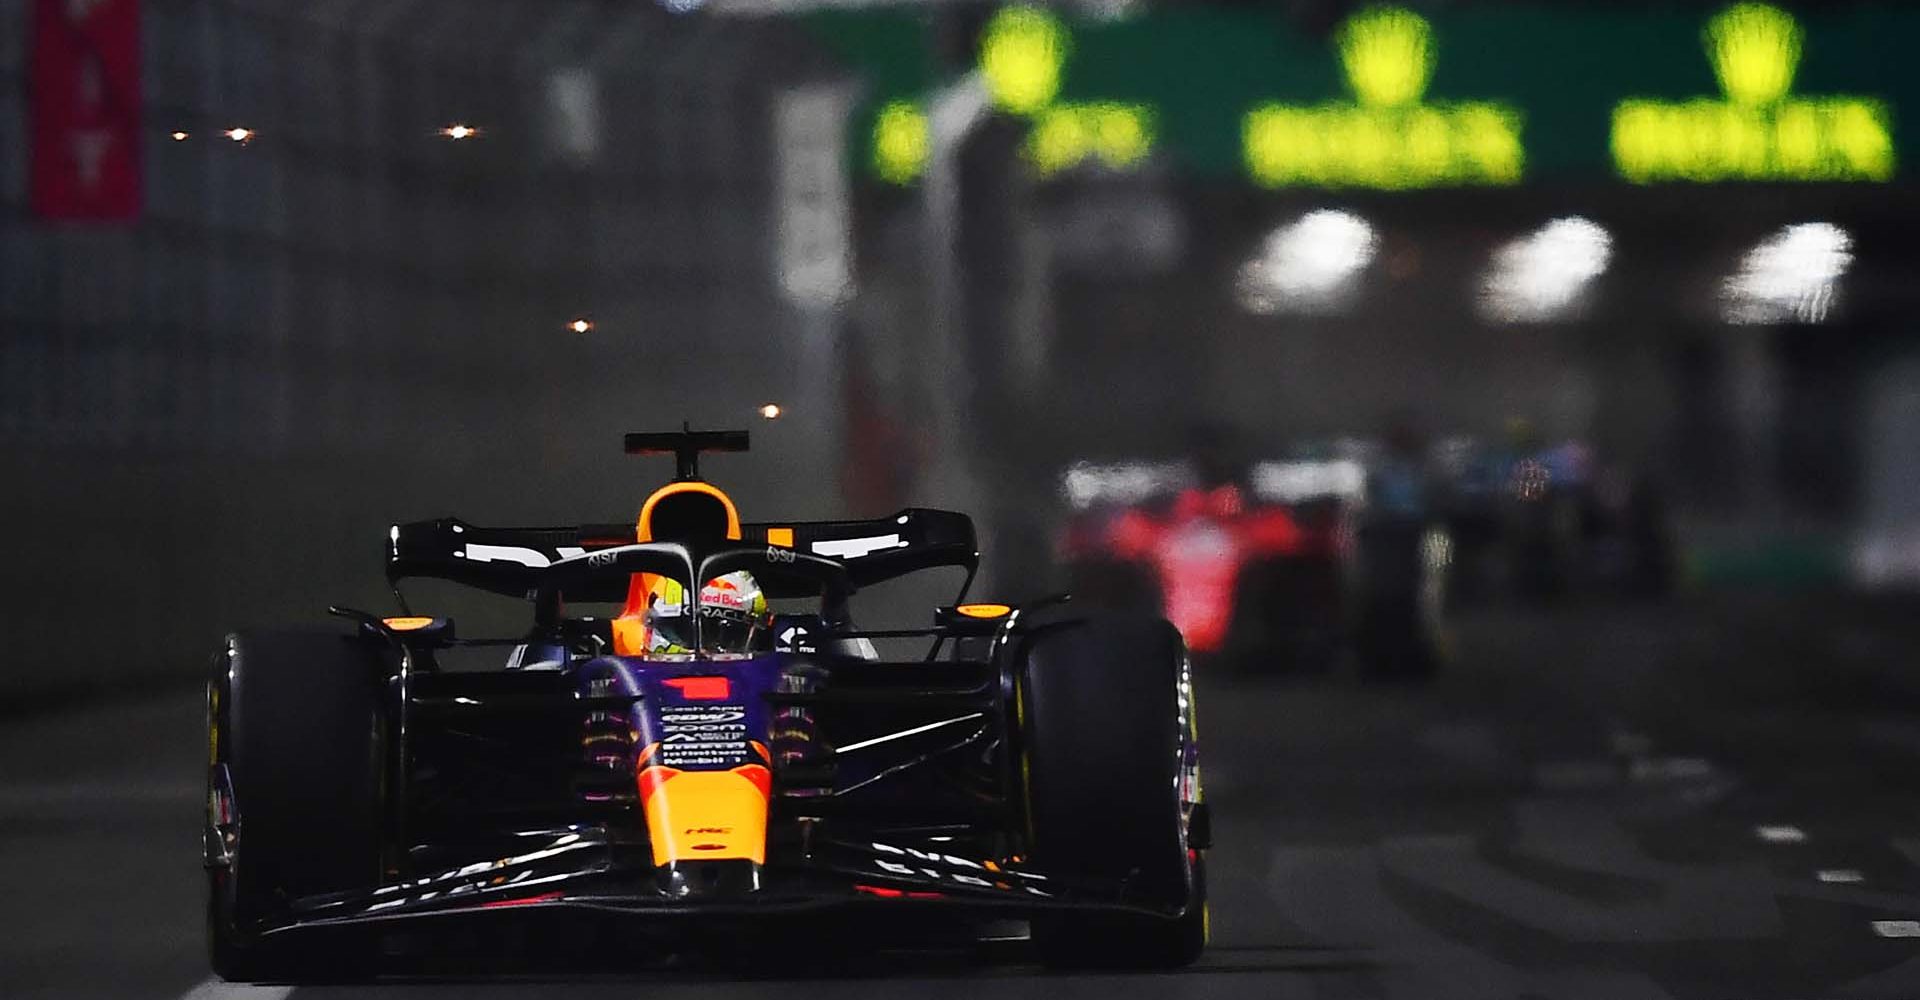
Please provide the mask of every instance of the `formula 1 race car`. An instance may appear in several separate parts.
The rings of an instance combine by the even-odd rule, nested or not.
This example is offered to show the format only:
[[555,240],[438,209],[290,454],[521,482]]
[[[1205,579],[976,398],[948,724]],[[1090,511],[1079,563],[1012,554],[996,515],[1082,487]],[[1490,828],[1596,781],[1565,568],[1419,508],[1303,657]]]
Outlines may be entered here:
[[1445,647],[1441,617],[1448,558],[1446,533],[1427,510],[1421,487],[1370,445],[1348,441],[1294,458],[1253,462],[1231,476],[1203,472],[1205,461],[1076,463],[1061,478],[1069,512],[1056,547],[1075,595],[1111,609],[1165,614],[1181,631],[1195,655],[1268,669],[1325,670],[1345,651],[1353,652],[1362,671],[1374,677],[1420,677],[1437,670]]
[[[859,589],[933,567],[978,568],[973,523],[961,513],[913,508],[873,521],[743,523],[730,497],[698,476],[701,452],[746,450],[745,431],[627,435],[629,453],[675,455],[679,477],[646,497],[635,523],[528,529],[482,528],[449,518],[393,526],[385,558],[389,581],[433,577],[528,601],[532,626],[502,639],[459,638],[452,620],[411,611],[387,617],[334,607],[341,626],[235,632],[212,664],[208,685],[208,791],[204,824],[211,965],[225,979],[299,981],[371,974],[436,929],[534,931],[542,922],[666,949],[722,940],[804,940],[813,948],[846,948],[877,936],[1026,937],[1038,958],[1054,966],[1164,968],[1190,964],[1205,946],[1208,813],[1201,796],[1190,669],[1181,634],[1159,617],[1072,616],[1062,607],[965,603],[967,587],[924,628],[864,632],[852,624],[850,599]],[[723,652],[712,640],[724,623],[701,585],[746,570],[770,599],[769,626]],[[663,580],[686,594],[687,649],[653,652],[624,643],[636,595],[657,594]],[[881,660],[874,643],[925,642],[913,658]],[[581,616],[579,605],[625,603],[616,617]]]

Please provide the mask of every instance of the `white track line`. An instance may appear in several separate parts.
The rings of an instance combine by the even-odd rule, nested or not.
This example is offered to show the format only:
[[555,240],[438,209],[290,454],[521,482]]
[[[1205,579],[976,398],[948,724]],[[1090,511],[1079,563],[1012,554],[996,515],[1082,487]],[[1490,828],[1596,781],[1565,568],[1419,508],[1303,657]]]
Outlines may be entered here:
[[115,803],[158,803],[193,802],[205,794],[204,784],[173,781],[141,782],[120,780],[102,781],[77,780],[70,782],[37,782],[0,785],[0,808],[29,808],[72,804]]
[[293,992],[294,987],[287,985],[260,986],[228,983],[217,978],[209,977],[182,995],[178,1000],[283,1000]]

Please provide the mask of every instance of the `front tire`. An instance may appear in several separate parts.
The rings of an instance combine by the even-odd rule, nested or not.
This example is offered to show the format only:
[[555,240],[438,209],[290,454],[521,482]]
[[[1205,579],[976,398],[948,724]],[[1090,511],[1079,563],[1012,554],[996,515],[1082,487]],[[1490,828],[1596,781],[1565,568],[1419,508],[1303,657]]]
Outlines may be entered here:
[[1034,943],[1043,961],[1055,967],[1172,968],[1193,963],[1205,946],[1208,928],[1202,846],[1189,836],[1201,797],[1189,662],[1179,633],[1164,620],[1102,616],[1045,627],[1025,641],[1018,660],[1016,700],[1030,852],[1038,868],[1064,877],[1124,887],[1121,902],[1165,914],[1120,911],[1039,913],[1031,920]]
[[371,949],[355,934],[290,939],[262,935],[296,897],[371,888],[379,882],[385,826],[385,694],[390,658],[361,638],[335,631],[246,631],[229,636],[209,679],[209,887],[206,936],[213,972],[230,981],[348,979],[368,970]]

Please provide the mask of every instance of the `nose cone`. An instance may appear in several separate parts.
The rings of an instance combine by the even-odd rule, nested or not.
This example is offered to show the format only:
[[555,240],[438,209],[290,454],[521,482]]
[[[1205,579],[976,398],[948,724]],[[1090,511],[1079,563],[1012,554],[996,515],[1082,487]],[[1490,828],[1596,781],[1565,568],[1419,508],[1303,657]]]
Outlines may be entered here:
[[765,862],[771,772],[765,765],[749,764],[725,770],[683,771],[661,766],[647,767],[638,774],[638,782],[656,866],[688,861],[748,860],[757,865]]

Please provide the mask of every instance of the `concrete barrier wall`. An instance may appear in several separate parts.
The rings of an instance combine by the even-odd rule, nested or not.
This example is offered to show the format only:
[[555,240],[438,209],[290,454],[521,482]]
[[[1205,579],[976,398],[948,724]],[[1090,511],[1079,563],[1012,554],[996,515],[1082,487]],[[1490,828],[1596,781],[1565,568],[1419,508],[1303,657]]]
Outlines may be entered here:
[[[156,0],[145,5],[147,208],[140,222],[122,226],[61,226],[28,216],[23,142],[0,142],[0,625],[42,651],[0,664],[0,701],[189,674],[229,626],[313,617],[331,600],[387,608],[379,562],[389,522],[455,513],[477,522],[551,524],[627,518],[666,469],[621,456],[624,430],[750,424],[760,402],[793,399],[805,350],[832,349],[804,339],[772,276],[768,104],[779,87],[834,72],[791,27],[755,20],[718,33],[649,5],[543,0],[475,7],[461,0],[403,0],[367,7],[256,0]],[[821,413],[755,427],[760,457],[714,460],[713,472],[755,515],[820,516],[832,512],[834,449]],[[26,1],[0,0],[0,137],[24,134]],[[479,127],[480,137],[455,141],[435,131],[456,122]],[[217,135],[230,126],[256,130],[244,145]],[[567,328],[579,316],[594,324],[585,336]]]

